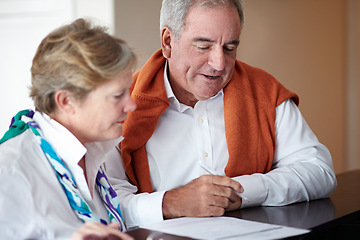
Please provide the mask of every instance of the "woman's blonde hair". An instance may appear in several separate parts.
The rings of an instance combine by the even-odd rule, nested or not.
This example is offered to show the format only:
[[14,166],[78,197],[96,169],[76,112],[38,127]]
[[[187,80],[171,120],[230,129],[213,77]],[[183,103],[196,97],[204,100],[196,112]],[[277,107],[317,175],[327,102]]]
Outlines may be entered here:
[[134,71],[136,66],[136,57],[134,53],[124,41],[108,34],[106,28],[99,26],[94,26],[90,21],[83,19],[77,19],[72,23],[61,27],[55,30],[45,37],[40,44],[34,57],[31,69],[32,81],[30,96],[33,99],[36,110],[49,114],[53,112],[56,108],[54,97],[55,92],[61,89],[66,89],[73,93],[74,97],[80,100],[98,86],[106,82],[116,76],[123,73],[125,74]]

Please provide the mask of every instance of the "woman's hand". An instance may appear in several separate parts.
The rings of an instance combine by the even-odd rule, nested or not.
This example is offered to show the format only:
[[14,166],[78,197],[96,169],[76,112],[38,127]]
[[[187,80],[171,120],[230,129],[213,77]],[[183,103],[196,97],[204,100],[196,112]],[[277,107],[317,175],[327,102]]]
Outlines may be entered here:
[[133,238],[127,234],[122,232],[118,231],[119,225],[115,223],[114,223],[107,225],[100,223],[91,222],[87,222],[72,235],[72,240],[133,240]]

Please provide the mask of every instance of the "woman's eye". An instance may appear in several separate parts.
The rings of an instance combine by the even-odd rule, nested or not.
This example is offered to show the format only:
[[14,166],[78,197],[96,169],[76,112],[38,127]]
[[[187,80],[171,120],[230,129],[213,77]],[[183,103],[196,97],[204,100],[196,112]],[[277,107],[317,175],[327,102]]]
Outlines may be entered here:
[[116,94],[118,95],[114,95],[115,100],[116,99],[120,99],[123,95],[124,94]]

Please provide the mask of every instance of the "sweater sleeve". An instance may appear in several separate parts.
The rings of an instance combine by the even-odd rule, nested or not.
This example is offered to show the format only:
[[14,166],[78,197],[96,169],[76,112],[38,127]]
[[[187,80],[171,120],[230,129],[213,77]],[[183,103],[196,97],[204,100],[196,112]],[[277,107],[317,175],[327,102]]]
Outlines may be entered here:
[[332,163],[332,159],[330,153],[326,147],[320,143],[312,131],[303,118],[298,108],[291,100],[287,100],[276,108],[277,115],[275,125],[276,142],[274,159],[271,171],[265,174],[255,174],[236,177],[234,178],[242,184],[245,190],[244,194],[250,201],[248,202],[244,201],[242,207],[261,205],[268,206],[278,206],[290,204],[295,202],[313,200],[315,199],[329,197],[336,186],[336,179]]

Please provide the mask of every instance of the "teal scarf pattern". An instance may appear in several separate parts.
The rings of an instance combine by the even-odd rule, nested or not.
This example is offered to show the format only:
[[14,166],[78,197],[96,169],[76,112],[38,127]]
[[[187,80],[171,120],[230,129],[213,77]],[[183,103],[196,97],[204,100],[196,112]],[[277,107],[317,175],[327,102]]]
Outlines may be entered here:
[[[53,168],[58,180],[62,186],[70,204],[77,216],[84,222],[90,221],[93,222],[99,222],[107,224],[106,220],[101,219],[93,213],[81,194],[78,188],[74,178],[70,171],[48,142],[42,137],[41,131],[39,126],[33,119],[34,111],[30,110],[23,110],[16,114],[13,118],[9,129],[0,141],[0,144],[24,132],[25,130],[30,129],[37,139],[47,159]],[[115,222],[120,224],[119,231],[125,231],[125,226],[123,222],[123,217],[121,213],[119,201],[116,193],[109,182],[104,170],[100,166],[96,179],[96,186],[106,208],[111,222]]]

